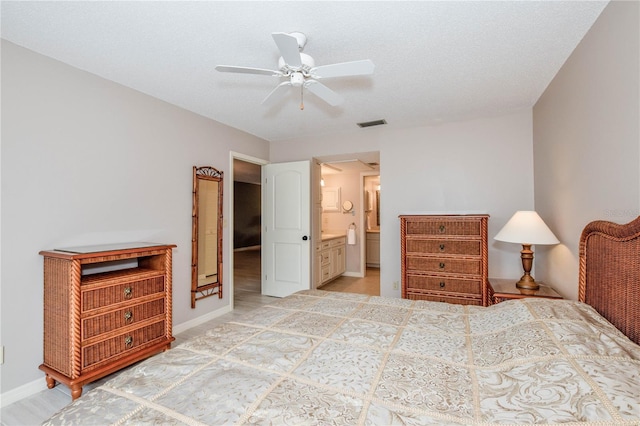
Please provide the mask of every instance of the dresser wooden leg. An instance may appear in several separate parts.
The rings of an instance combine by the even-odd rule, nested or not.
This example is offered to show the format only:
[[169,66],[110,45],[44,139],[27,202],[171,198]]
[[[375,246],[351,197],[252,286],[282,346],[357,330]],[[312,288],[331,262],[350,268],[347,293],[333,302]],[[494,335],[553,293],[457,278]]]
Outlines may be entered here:
[[72,400],[75,400],[81,396],[82,392],[82,386],[75,385],[71,387],[71,392]]
[[45,378],[46,378],[47,387],[50,389],[52,389],[55,387],[56,383],[55,379],[50,376],[51,375],[46,374]]

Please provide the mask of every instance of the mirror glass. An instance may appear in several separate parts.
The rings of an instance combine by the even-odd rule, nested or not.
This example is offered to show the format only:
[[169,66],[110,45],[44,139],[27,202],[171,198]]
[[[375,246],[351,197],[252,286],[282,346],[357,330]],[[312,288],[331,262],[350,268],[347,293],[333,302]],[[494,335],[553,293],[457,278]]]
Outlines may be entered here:
[[208,166],[202,167],[193,167],[193,205],[192,216],[193,220],[192,233],[192,273],[191,306],[195,309],[196,301],[203,298],[215,295],[222,299],[222,240],[223,172]]

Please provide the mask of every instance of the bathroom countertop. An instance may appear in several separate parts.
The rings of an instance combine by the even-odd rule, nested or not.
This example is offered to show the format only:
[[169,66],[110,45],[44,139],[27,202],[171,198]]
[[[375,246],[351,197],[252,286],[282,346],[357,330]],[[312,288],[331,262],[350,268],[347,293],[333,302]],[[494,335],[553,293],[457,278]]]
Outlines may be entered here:
[[346,237],[346,235],[344,234],[338,234],[330,233],[324,234],[323,232],[321,240],[324,241],[325,241],[342,237]]

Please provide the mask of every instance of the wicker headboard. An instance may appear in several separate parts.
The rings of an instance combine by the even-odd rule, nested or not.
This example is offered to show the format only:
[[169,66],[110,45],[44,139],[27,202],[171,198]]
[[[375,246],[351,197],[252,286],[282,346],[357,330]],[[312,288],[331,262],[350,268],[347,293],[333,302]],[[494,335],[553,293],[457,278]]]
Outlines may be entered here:
[[632,222],[622,225],[606,221],[595,221],[588,224],[582,232],[579,250],[580,261],[579,268],[579,300],[589,304],[633,341],[640,344],[640,216]]

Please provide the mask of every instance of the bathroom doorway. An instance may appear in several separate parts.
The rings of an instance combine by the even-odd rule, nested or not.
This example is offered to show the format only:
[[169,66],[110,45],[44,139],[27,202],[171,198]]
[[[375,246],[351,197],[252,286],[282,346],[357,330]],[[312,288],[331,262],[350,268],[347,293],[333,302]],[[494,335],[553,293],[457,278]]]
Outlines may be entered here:
[[[338,156],[327,158],[317,158],[321,163],[322,184],[321,232],[323,236],[346,235],[346,271],[337,279],[321,286],[321,289],[379,295],[380,281],[379,239],[380,220],[374,208],[377,187],[380,179],[379,162],[379,153],[373,152]],[[367,251],[370,255],[377,253],[377,260],[367,262]],[[370,194],[370,203],[366,199],[365,190],[366,184]],[[355,239],[349,236],[355,228]],[[375,185],[368,181],[377,178]]]

